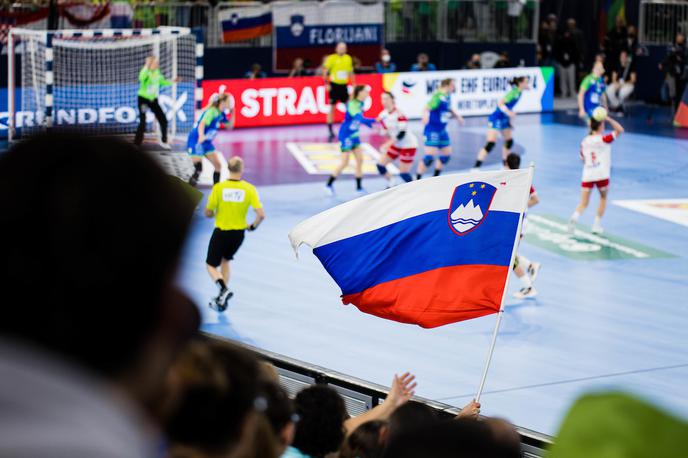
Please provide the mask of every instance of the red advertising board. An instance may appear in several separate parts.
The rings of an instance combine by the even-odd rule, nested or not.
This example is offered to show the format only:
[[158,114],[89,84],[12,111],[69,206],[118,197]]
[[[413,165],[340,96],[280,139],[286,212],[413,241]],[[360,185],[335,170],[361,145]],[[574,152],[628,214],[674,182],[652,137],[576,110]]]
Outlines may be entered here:
[[[281,78],[210,80],[203,82],[204,106],[211,94],[219,91],[221,86],[225,86],[224,91],[231,95],[236,112],[236,127],[245,127],[326,123],[326,115],[330,108],[328,95],[321,77],[303,77],[301,78]],[[356,75],[356,83],[366,85],[371,88],[370,98],[365,103],[365,116],[374,117],[382,110],[380,99],[382,88],[382,78],[380,74]],[[335,121],[343,120],[345,107],[338,103],[335,114]]]

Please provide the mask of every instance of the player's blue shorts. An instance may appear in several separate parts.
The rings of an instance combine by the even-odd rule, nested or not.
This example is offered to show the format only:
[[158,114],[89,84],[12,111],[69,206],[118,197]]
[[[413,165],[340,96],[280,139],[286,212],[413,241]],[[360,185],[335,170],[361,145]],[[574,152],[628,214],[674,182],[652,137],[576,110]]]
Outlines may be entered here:
[[513,128],[510,123],[510,118],[507,116],[490,116],[488,119],[488,125],[490,129],[501,130]]
[[587,120],[592,119],[592,114],[594,110],[600,106],[599,104],[595,105],[592,105],[584,104],[584,108],[586,115]]
[[215,152],[216,149],[211,140],[206,140],[201,143],[192,143],[190,140],[187,144],[187,150],[189,155],[194,156],[203,156]]
[[361,143],[360,137],[358,136],[346,137],[340,139],[340,147],[342,152],[348,152],[358,147]]
[[426,126],[424,130],[424,145],[430,147],[443,148],[447,147],[451,144],[449,135],[446,129],[440,130],[431,129]]

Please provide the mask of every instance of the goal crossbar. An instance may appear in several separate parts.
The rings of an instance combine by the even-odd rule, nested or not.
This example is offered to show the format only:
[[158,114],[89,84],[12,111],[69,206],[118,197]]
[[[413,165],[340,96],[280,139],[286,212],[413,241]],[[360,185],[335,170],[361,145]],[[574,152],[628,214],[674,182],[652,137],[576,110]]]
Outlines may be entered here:
[[[56,51],[78,53],[96,53],[101,56],[108,52],[124,52],[128,49],[140,48],[142,54],[144,48],[159,50],[164,45],[176,54],[179,50],[175,40],[191,35],[183,40],[192,40],[195,45],[189,52],[193,54],[186,59],[193,68],[187,69],[185,77],[187,86],[191,86],[194,111],[200,112],[202,99],[203,59],[204,49],[200,34],[194,35],[191,29],[183,27],[159,27],[154,29],[71,29],[50,31],[19,28],[10,28],[8,36],[8,137],[11,142],[17,136],[17,106],[15,92],[18,86],[15,80],[15,50],[20,40],[27,41],[29,53],[25,48],[22,65],[22,78],[31,84],[31,91],[22,85],[22,98],[31,99],[31,107],[36,109],[34,122],[45,129],[49,129],[55,125],[55,98],[56,86],[65,75],[55,75],[55,61]],[[59,71],[88,72],[89,62],[70,63],[79,59],[72,56],[62,63]],[[176,80],[180,67],[178,59],[174,58],[168,66],[168,77],[174,81],[171,88],[171,95],[176,102],[178,90]],[[74,112],[80,108],[73,102],[66,114],[76,118]],[[172,113],[172,133],[175,133],[177,116]],[[86,68],[63,69],[70,65],[81,65]],[[77,84],[65,84],[73,93]],[[93,98],[91,94],[82,94],[85,101]],[[143,62],[132,62],[131,66],[142,66]],[[112,71],[122,70],[114,63]],[[30,68],[30,75],[24,75],[25,68]],[[131,78],[127,78],[127,86],[132,84]],[[40,53],[36,53],[36,47],[40,47]],[[79,126],[80,119],[73,122]],[[64,90],[68,98],[71,93]],[[141,60],[138,54],[135,59]]]

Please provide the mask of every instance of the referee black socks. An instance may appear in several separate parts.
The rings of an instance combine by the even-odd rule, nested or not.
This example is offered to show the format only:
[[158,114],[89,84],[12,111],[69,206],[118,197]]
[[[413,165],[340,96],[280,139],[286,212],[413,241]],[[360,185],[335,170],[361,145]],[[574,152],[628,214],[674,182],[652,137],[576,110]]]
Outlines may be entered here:
[[221,278],[217,280],[216,283],[220,289],[221,292],[225,291],[227,288],[227,287],[223,279]]
[[220,172],[214,172],[213,175],[213,183],[216,184],[220,181]]
[[441,174],[441,170],[437,169],[435,169],[434,174],[435,177],[439,176]]
[[474,168],[478,168],[482,165],[483,161],[479,160],[476,160],[474,167]]
[[356,177],[356,188],[357,190],[361,190],[362,188],[362,177]]
[[331,187],[334,182],[336,179],[337,178],[331,175],[328,179],[327,184],[328,187]]

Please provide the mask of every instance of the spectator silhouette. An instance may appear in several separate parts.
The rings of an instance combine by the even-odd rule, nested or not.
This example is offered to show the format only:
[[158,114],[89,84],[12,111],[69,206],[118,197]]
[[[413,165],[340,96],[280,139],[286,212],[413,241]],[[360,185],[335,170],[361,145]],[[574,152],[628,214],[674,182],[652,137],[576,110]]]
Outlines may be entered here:
[[[158,440],[155,425],[146,419],[143,407],[151,404],[168,367],[180,347],[197,329],[200,320],[196,307],[173,286],[177,265],[195,203],[171,177],[166,176],[153,160],[133,146],[118,140],[46,134],[21,142],[0,157],[0,289],[3,295],[3,316],[0,327],[0,456],[48,456],[56,458],[155,456]],[[47,274],[36,270],[41,265]]]

